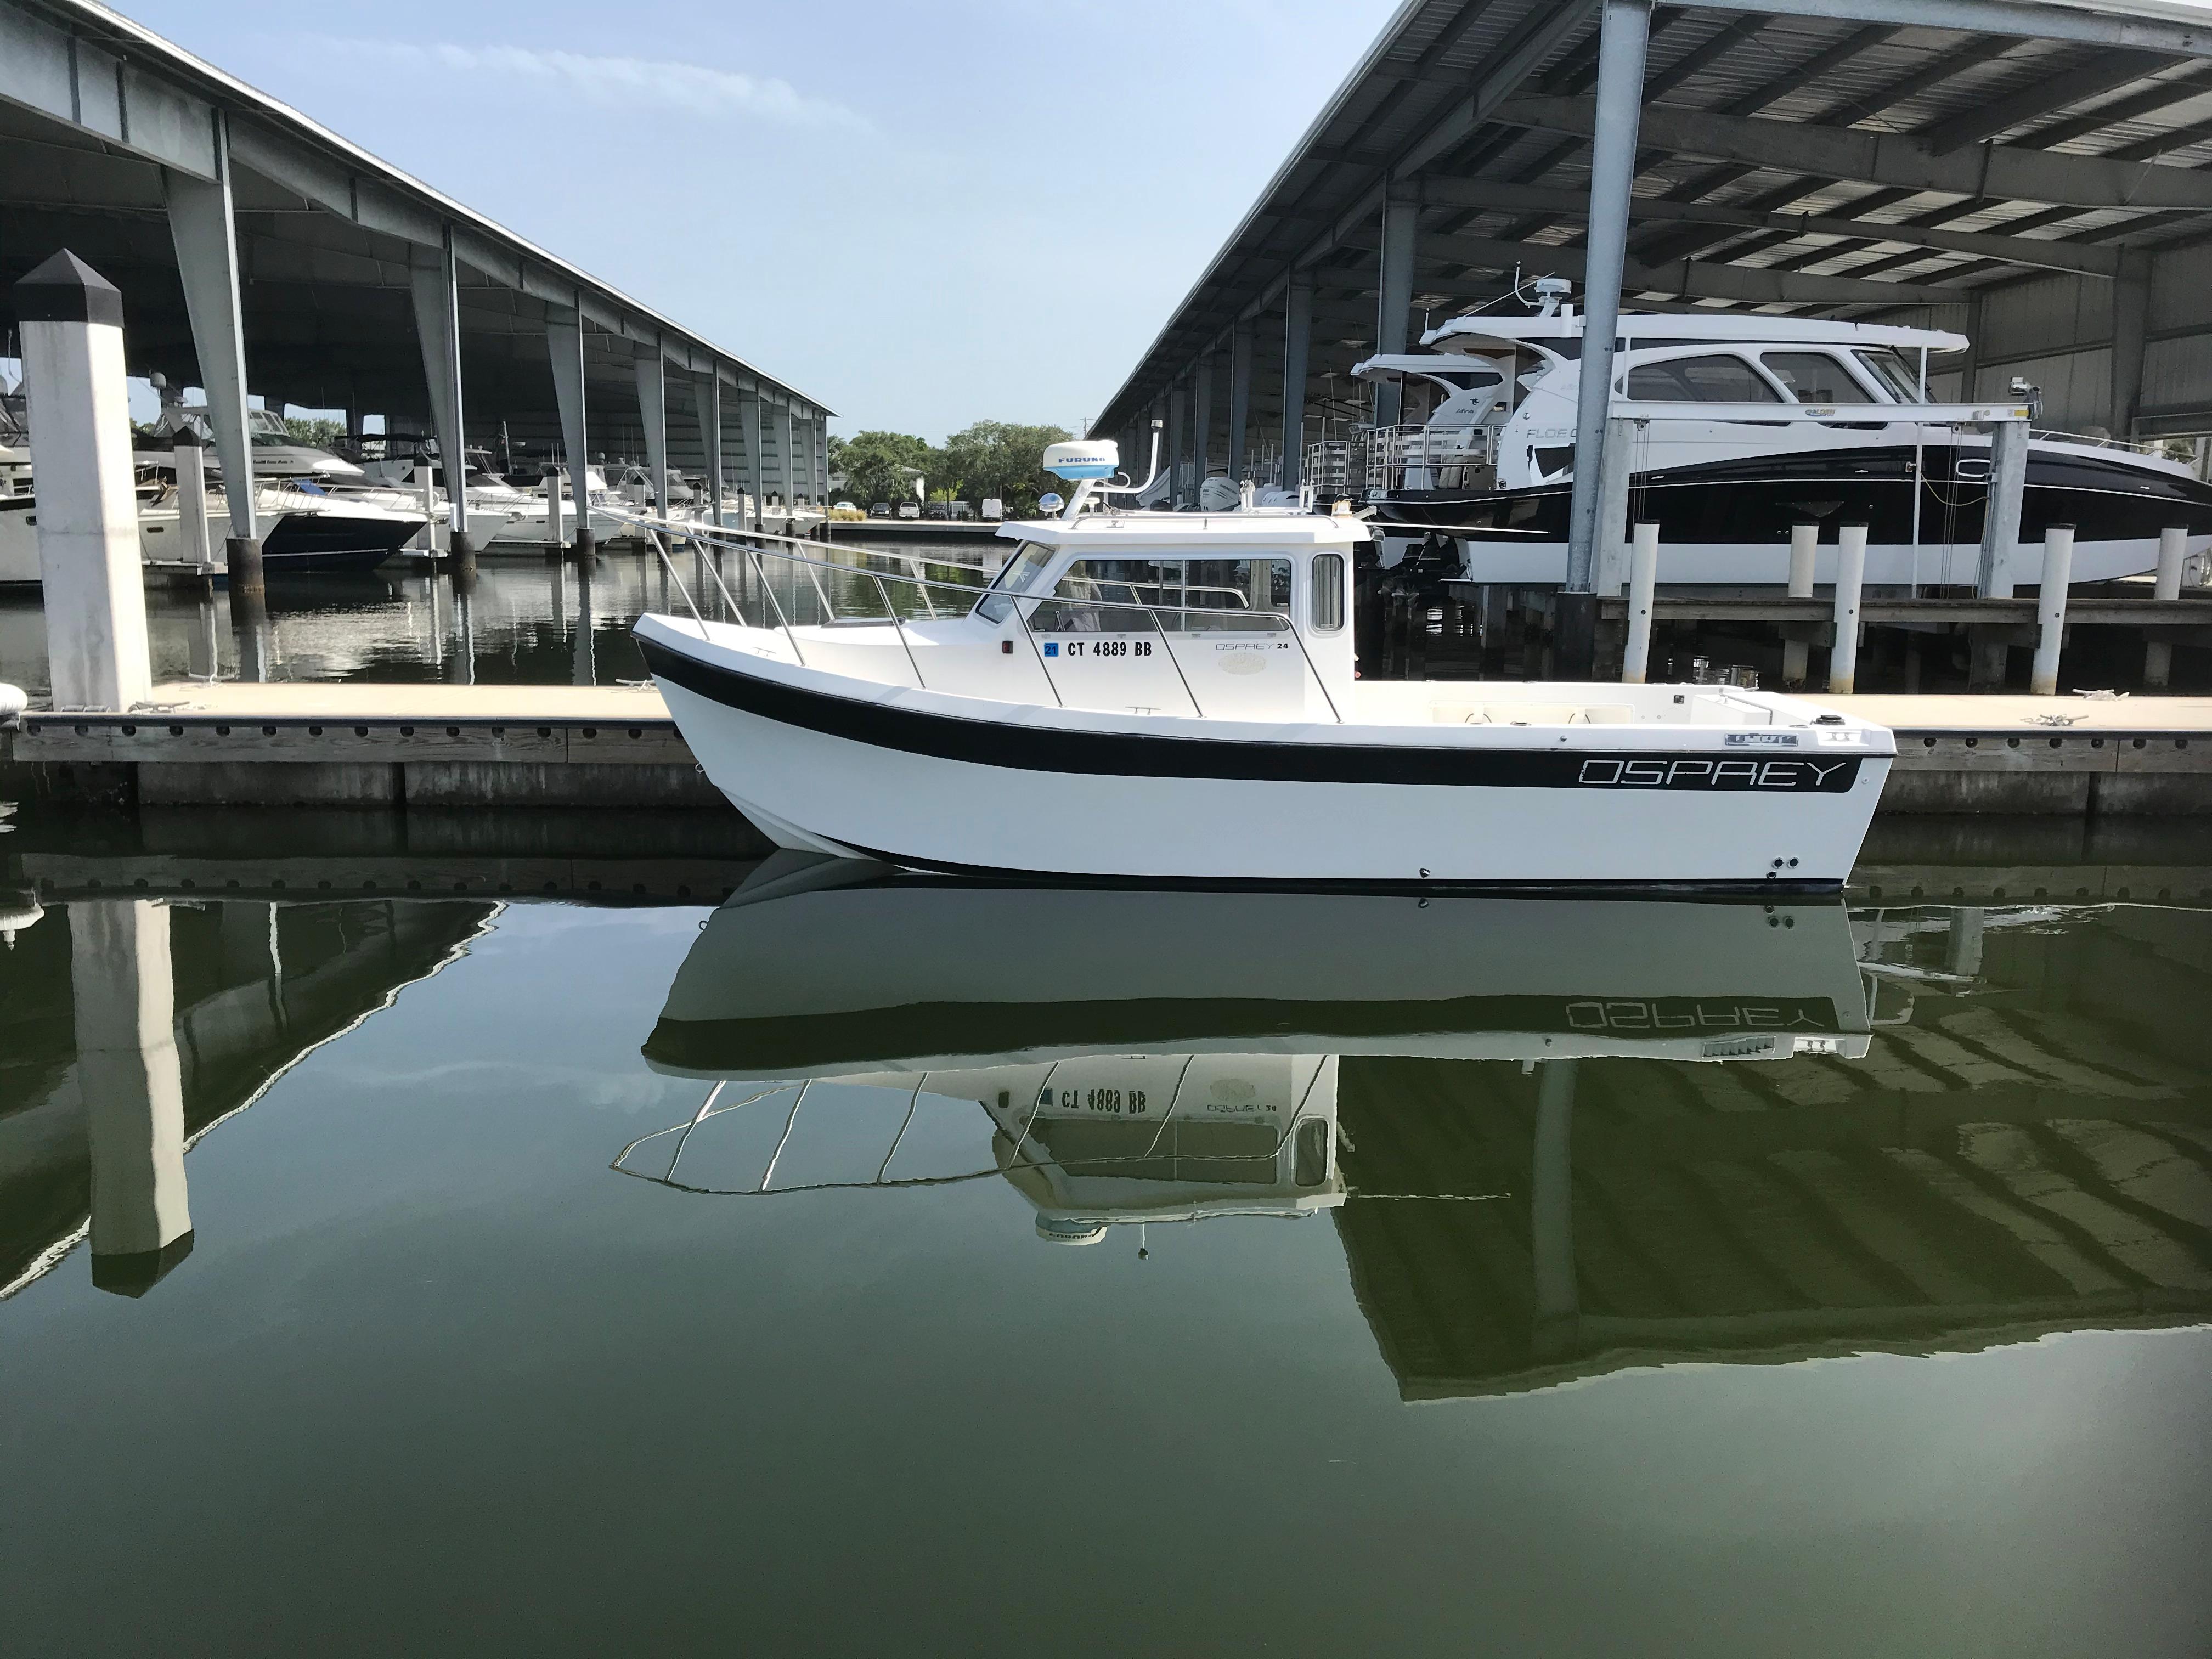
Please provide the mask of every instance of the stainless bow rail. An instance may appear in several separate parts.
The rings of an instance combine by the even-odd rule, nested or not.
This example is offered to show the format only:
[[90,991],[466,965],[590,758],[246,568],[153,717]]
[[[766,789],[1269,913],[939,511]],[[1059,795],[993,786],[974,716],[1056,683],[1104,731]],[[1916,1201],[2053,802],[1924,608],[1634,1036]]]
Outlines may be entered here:
[[[886,580],[914,588],[932,620],[940,615],[929,597],[930,590],[959,593],[970,612],[990,596],[1006,599],[1056,706],[1068,707],[1030,626],[1038,611],[1048,606],[1080,605],[1103,610],[1142,611],[1148,619],[1196,717],[1206,718],[1170,641],[1161,616],[1219,617],[1234,625],[1217,630],[1287,634],[1338,725],[1345,720],[1291,618],[1279,612],[1181,605],[1157,606],[1138,600],[1132,583],[1128,600],[1008,593],[992,586],[940,581],[909,574],[889,574],[759,544],[767,542],[810,549],[818,544],[801,538],[722,527],[602,507],[594,509],[641,530],[702,633],[708,623],[674,564],[667,539],[672,536],[745,556],[799,665],[808,665],[799,637],[768,577],[763,557],[805,569],[830,627],[889,622],[895,630],[919,688],[929,690],[907,634],[906,621],[891,599]],[[885,614],[840,617],[818,574],[824,569],[843,577],[866,576],[877,590]],[[716,562],[704,565],[731,611],[744,622],[745,605],[730,591]]]

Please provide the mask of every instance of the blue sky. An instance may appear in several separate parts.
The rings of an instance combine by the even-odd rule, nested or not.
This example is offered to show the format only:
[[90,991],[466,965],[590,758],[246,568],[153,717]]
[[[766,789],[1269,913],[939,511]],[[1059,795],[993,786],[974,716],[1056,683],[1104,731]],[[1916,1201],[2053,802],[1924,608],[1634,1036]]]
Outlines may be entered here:
[[980,417],[1072,424],[1097,410],[1394,9],[1393,0],[964,0],[730,5],[707,0],[635,0],[624,6],[386,0],[369,8],[302,8],[294,0],[121,0],[134,19],[839,410],[836,431],[886,426],[935,438]]

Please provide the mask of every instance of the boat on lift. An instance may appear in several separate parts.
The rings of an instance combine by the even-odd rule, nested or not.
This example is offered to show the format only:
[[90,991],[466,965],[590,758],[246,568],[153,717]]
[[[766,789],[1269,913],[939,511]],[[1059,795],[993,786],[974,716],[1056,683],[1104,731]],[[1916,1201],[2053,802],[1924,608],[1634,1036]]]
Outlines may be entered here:
[[[1965,349],[1966,336],[1926,328],[1698,310],[1680,314],[1622,313],[1616,335],[1614,398],[1632,403],[1820,406],[1822,419],[1653,421],[1639,437],[1631,459],[1631,518],[1660,526],[1659,580],[1668,586],[1735,587],[1784,584],[1792,526],[1810,521],[1824,527],[1815,579],[1833,580],[1838,526],[1869,526],[1864,580],[1869,587],[1901,589],[1974,583],[1991,467],[1987,434],[1886,416],[1884,409],[1926,403],[1931,357]],[[1583,325],[1559,278],[1543,278],[1534,314],[1460,316],[1423,333],[1424,352],[1372,356],[1353,366],[1354,376],[1400,386],[1401,423],[1364,433],[1366,492],[1380,532],[1389,538],[1443,536],[1456,542],[1468,580],[1556,586],[1565,580]],[[2019,568],[2039,569],[2039,545],[2050,525],[2075,526],[2074,581],[2101,581],[2154,569],[2161,530],[2185,527],[2194,552],[2212,547],[2212,488],[2158,453],[2099,437],[2034,430],[2029,443]]]
[[[710,780],[782,847],[945,872],[1097,881],[1771,890],[1840,887],[1855,858],[1895,751],[1887,729],[1790,697],[1717,686],[1385,682],[1355,678],[1351,611],[1352,559],[1370,532],[1348,505],[1189,514],[1085,510],[1120,492],[1115,446],[1095,441],[1052,446],[1044,465],[1077,486],[1061,516],[1001,526],[1012,556],[982,592],[777,554],[804,571],[823,614],[795,623],[773,592],[757,622],[645,615],[635,635],[679,727]],[[831,591],[890,601],[873,616],[837,616]]]

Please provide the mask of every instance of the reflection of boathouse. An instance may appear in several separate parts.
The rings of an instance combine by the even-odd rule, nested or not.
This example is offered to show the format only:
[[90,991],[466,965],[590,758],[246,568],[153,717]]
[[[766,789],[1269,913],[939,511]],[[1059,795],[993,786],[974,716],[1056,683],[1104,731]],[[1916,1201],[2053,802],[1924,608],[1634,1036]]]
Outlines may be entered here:
[[181,1158],[198,1137],[258,1097],[309,1051],[388,1003],[397,989],[434,971],[483,927],[489,908],[481,902],[367,902],[284,905],[236,901],[194,904],[112,897],[59,904],[18,932],[0,960],[0,1296],[12,1291],[53,1265],[89,1230],[95,1283],[131,1294],[142,1291],[187,1251],[191,1235]]
[[1972,912],[1859,921],[1888,965],[1869,1055],[1723,1066],[1589,1059],[1534,1066],[1346,1057],[1340,1082],[1346,1204],[1335,1212],[1360,1302],[1407,1399],[1520,1390],[1638,1364],[1695,1358],[1770,1362],[1867,1349],[1964,1350],[2068,1328],[2187,1323],[2212,1316],[2212,1066],[2202,1050],[2202,1019],[2212,984],[2200,918],[2125,908],[2069,918],[2066,939]]

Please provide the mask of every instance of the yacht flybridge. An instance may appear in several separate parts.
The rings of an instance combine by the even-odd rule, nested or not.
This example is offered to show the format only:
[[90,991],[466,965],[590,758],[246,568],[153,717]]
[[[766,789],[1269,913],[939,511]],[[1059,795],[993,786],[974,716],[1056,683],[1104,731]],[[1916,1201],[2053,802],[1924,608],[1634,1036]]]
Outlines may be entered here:
[[[1659,581],[1670,585],[1766,585],[1787,580],[1791,526],[1810,521],[1824,527],[1816,580],[1832,580],[1838,526],[1869,526],[1864,581],[1895,588],[1974,583],[1992,454],[1987,433],[1886,416],[1884,410],[1926,403],[1931,356],[1963,350],[1966,337],[1946,331],[1812,319],[1701,312],[1620,316],[1615,363],[1615,404],[1736,405],[1729,420],[1658,419],[1645,426],[1632,455],[1632,517],[1660,525]],[[1380,526],[1417,536],[1438,532],[1458,541],[1468,578],[1484,582],[1559,584],[1565,574],[1583,319],[1559,301],[1565,285],[1547,278],[1536,314],[1460,316],[1422,335],[1425,352],[1373,356],[1353,367],[1356,377],[1400,384],[1402,423],[1369,433],[1365,482]],[[2039,544],[2051,524],[2075,526],[2074,580],[2107,580],[2154,568],[2161,530],[2185,526],[2196,551],[2212,544],[2212,489],[2158,455],[2098,437],[2036,431],[2031,435],[2021,532],[2023,544]],[[1743,420],[1741,405],[1820,406],[1820,419]]]
[[[1083,880],[1572,888],[1834,889],[1849,872],[1895,750],[1887,730],[1788,697],[1709,686],[1362,681],[1355,672],[1350,612],[1353,555],[1370,532],[1351,511],[1250,508],[1212,514],[1090,511],[1119,465],[1115,445],[1085,441],[1048,449],[1046,468],[1080,482],[1061,517],[1002,526],[1012,556],[981,592],[777,554],[805,572],[787,605],[750,546],[763,595],[752,622],[643,616],[635,634],[673,716],[709,778],[781,846],[931,871]],[[837,616],[831,591],[874,605],[874,614]],[[811,588],[821,620],[794,622],[799,594]]]

